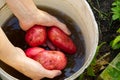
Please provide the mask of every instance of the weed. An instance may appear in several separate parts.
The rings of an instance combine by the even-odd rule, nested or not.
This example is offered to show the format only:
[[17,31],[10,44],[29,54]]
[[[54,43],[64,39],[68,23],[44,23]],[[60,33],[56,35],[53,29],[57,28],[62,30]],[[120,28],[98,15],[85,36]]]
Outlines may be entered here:
[[111,8],[113,15],[112,14],[112,19],[115,20],[119,19],[120,21],[120,0],[115,0],[112,4],[112,8]]

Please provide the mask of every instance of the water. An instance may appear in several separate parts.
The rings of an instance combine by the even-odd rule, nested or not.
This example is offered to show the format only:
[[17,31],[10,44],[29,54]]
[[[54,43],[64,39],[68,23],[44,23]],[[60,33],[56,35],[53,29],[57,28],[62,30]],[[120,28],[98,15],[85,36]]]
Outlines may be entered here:
[[[70,37],[72,38],[74,42],[77,47],[77,51],[76,54],[72,55],[70,55],[66,54],[66,55],[68,59],[68,63],[65,69],[63,70],[62,71],[62,75],[59,76],[53,79],[49,79],[45,78],[42,80],[63,80],[68,77],[70,76],[80,69],[84,63],[85,56],[85,52],[84,39],[82,34],[79,28],[78,27],[78,26],[70,17],[59,11],[52,9],[44,7],[39,7],[40,9],[45,11],[58,18],[61,22],[65,23],[71,32],[72,33]],[[20,29],[19,23],[16,17],[14,15],[10,17],[5,23],[2,27],[2,28],[7,36],[9,40],[10,40],[13,45],[21,48],[24,50],[29,47],[26,43],[24,39],[25,35],[25,32],[24,31]],[[20,73],[11,67],[1,61],[0,62],[0,67],[1,67],[7,72],[13,76],[21,80],[30,80],[29,78],[25,76],[21,73]]]

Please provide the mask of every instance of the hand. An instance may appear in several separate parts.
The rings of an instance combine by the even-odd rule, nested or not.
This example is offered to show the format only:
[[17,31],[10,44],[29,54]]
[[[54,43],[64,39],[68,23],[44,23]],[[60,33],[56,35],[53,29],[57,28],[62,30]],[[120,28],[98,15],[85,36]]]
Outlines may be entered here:
[[16,46],[17,51],[22,55],[22,58],[20,59],[22,59],[24,63],[21,64],[25,64],[21,67],[19,68],[21,68],[21,72],[27,76],[34,80],[39,80],[45,77],[51,78],[55,78],[53,77],[57,76],[61,74],[61,71],[57,70],[48,70],[43,67],[42,66],[41,64],[27,57],[26,56],[23,50],[17,47]]
[[66,25],[59,21],[58,19],[51,15],[46,12],[45,12],[41,10],[37,9],[35,13],[34,11],[34,14],[30,15],[27,15],[25,19],[19,20],[20,21],[20,25],[23,30],[27,30],[32,26],[36,24],[39,25],[48,26],[48,27],[52,26],[56,26],[60,28],[62,30],[67,34],[70,35],[71,34]]
[[1,28],[0,29],[0,60],[4,62],[10,66],[14,68],[20,72],[34,80],[38,80],[43,78],[45,77],[52,78],[56,76],[61,74],[61,71],[57,70],[48,70],[44,68],[41,64],[34,60],[27,57],[22,49],[18,48],[15,48],[10,42]]
[[7,3],[9,7],[14,14],[19,20],[21,27],[23,30],[27,30],[31,27],[36,24],[38,25],[49,26],[56,26],[60,28],[62,30],[67,34],[68,34],[69,36],[70,32],[67,28],[65,24],[62,23],[54,17],[43,11],[38,9],[34,3],[33,0],[6,0]]
[[[60,72],[62,71],[54,70],[46,70],[46,69],[42,67],[42,65],[35,61],[25,56],[23,51],[19,49],[16,50],[19,50],[16,52],[16,51],[13,46],[3,35],[3,38],[0,38],[0,41],[2,41],[2,46],[0,50],[2,50],[1,57],[3,61],[9,65],[11,65],[11,66],[19,71],[32,79],[37,80],[42,79],[44,77],[52,78],[62,73]],[[66,25],[62,23],[54,17],[43,11],[38,9],[37,8],[33,1],[34,0],[6,0],[6,2],[9,7],[14,14],[18,19],[20,23],[20,25],[23,30],[27,30],[31,27],[35,25],[40,25],[47,26],[51,27],[49,26],[56,26],[60,28],[62,30],[67,34],[70,35],[70,31],[67,29]],[[10,50],[6,50],[6,46],[8,49]],[[19,51],[21,54],[18,54],[18,52]],[[6,56],[10,56],[8,57],[6,59]],[[15,62],[17,63],[13,63],[13,61]],[[6,39],[6,41],[4,40]],[[14,55],[14,59],[13,57]],[[8,53],[10,54],[7,54]]]

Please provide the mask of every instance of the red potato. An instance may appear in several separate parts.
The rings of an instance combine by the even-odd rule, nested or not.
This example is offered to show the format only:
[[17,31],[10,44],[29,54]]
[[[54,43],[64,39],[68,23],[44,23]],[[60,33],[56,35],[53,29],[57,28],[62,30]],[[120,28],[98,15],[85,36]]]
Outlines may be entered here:
[[34,59],[34,60],[38,61],[42,66],[43,64],[43,67],[49,70],[61,70],[65,68],[67,63],[67,59],[64,53],[63,53],[59,51],[49,51],[45,50],[47,51],[43,51],[35,56]]
[[63,51],[68,53],[71,54],[75,54],[76,52],[76,47],[71,38],[64,33],[63,31],[58,28],[54,26],[52,27],[48,30],[48,37],[51,42],[57,47]]
[[25,39],[25,40],[29,45],[30,46],[34,47],[44,44],[46,41],[47,34],[46,31],[46,27],[38,25],[36,25],[32,27],[26,32]]
[[43,51],[46,51],[42,48],[38,47],[31,47],[33,48],[29,48],[25,50],[25,52],[26,56],[32,58],[32,60],[35,56]]

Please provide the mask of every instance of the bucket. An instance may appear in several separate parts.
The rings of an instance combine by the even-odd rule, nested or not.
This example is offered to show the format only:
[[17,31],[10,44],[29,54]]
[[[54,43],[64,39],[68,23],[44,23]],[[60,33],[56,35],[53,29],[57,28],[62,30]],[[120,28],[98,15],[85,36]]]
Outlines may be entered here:
[[[85,46],[85,57],[83,65],[73,74],[68,77],[65,78],[65,80],[72,80],[76,79],[79,75],[83,73],[83,72],[89,65],[94,57],[98,43],[98,27],[92,11],[89,5],[86,0],[56,0],[58,1],[54,0],[34,0],[35,4],[38,6],[43,6],[58,10],[62,12],[70,17],[75,21],[78,26],[78,30],[79,28],[84,38]],[[9,9],[5,2],[5,0],[0,0],[0,26],[2,26],[8,19],[12,14],[12,13]],[[4,80],[16,80],[18,79],[12,76],[6,72],[1,67],[0,70],[0,77]],[[1,66],[1,62],[0,64]]]

